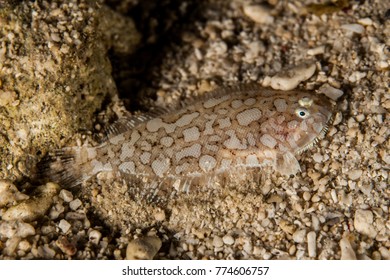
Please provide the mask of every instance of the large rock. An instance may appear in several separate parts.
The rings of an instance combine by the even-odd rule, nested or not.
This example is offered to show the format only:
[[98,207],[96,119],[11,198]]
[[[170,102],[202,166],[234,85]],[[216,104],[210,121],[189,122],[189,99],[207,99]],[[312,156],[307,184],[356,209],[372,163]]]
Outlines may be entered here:
[[[94,112],[101,107],[103,101],[108,95],[115,96],[117,92],[111,73],[111,64],[106,55],[108,47],[123,52],[132,52],[140,39],[131,19],[119,20],[120,16],[96,1],[56,0],[58,1],[11,1],[5,5],[0,5],[0,150],[0,178],[17,179],[30,170],[30,166],[25,164],[38,153],[44,153],[55,146],[59,146],[63,140],[67,140],[79,130],[91,128]],[[126,42],[126,47],[115,45],[118,36],[126,37],[121,42]],[[117,24],[107,24],[112,21]]]

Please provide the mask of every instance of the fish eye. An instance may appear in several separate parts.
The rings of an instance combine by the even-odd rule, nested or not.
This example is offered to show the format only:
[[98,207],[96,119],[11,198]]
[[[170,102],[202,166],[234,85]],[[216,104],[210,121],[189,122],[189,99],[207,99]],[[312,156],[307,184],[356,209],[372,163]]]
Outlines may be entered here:
[[309,117],[310,113],[309,112],[306,108],[297,108],[295,112],[298,117],[304,119],[308,117]]

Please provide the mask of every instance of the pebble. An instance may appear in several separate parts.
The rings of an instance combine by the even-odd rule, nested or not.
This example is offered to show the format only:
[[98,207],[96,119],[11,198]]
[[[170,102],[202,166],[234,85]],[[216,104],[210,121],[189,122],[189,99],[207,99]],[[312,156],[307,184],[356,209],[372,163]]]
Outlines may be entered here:
[[71,224],[67,221],[65,219],[61,219],[58,225],[58,226],[61,230],[63,233],[67,233],[70,228],[71,228]]
[[243,10],[244,14],[250,18],[253,21],[260,24],[271,24],[274,22],[274,18],[271,14],[269,9],[263,6],[259,5],[244,5]]
[[0,180],[0,208],[3,207],[15,204],[19,201],[28,199],[29,197],[18,190],[15,185],[12,184],[11,181],[7,180]]
[[308,253],[309,257],[315,258],[317,256],[316,240],[316,233],[313,231],[312,231],[307,234],[308,249]]
[[250,240],[247,240],[244,242],[243,249],[247,254],[252,254],[253,248],[253,246]]
[[159,250],[161,248],[162,244],[161,240],[157,237],[148,236],[146,237],[142,237],[138,239],[132,240],[128,245],[126,251],[126,259],[129,260],[152,260]]
[[293,246],[290,246],[289,251],[288,251],[291,256],[292,256],[295,254],[297,247],[295,245],[291,245]]
[[76,199],[74,200],[69,203],[69,207],[74,211],[78,209],[82,204],[81,200],[80,199]]
[[299,65],[287,70],[281,72],[270,78],[269,80],[267,79],[264,80],[263,86],[267,86],[270,85],[273,89],[278,90],[285,90],[283,91],[291,90],[297,87],[299,83],[308,79],[314,74],[316,67],[315,63],[303,63]]
[[341,239],[339,245],[340,245],[341,253],[341,260],[357,260],[356,255],[347,237],[345,237]]
[[341,90],[333,87],[328,84],[324,84],[324,85],[320,87],[319,92],[322,93],[331,99],[335,101],[343,95],[345,93]]
[[53,259],[56,253],[56,251],[51,248],[50,248],[48,244],[44,244],[44,245],[39,247],[38,249],[38,253],[41,258],[46,259]]
[[365,72],[354,71],[348,78],[348,80],[352,83],[354,83],[359,82],[359,81],[367,76],[367,73]]
[[386,260],[390,260],[390,250],[384,247],[380,247],[379,250],[380,253],[382,257],[382,259]]
[[311,49],[310,48],[307,52],[308,55],[314,56],[319,54],[323,54],[325,51],[325,47],[324,45]]
[[223,238],[222,239],[224,244],[229,245],[233,245],[235,241],[233,237],[232,236],[227,234],[228,235],[223,236]]
[[279,223],[280,228],[286,233],[289,234],[293,234],[295,229],[294,225],[289,222],[285,220],[281,220]]
[[60,42],[61,40],[61,38],[58,33],[51,33],[50,35],[51,39],[55,42]]
[[371,18],[362,18],[358,20],[358,23],[365,26],[370,26],[374,23],[373,22]]
[[380,252],[376,251],[375,250],[372,254],[372,259],[377,260],[381,260],[381,256]]
[[3,251],[2,250],[2,254],[10,256],[12,255],[18,246],[20,241],[21,241],[21,238],[16,236],[13,236],[5,242],[5,247]]
[[310,192],[305,191],[303,194],[303,197],[305,201],[309,201],[311,199],[311,195]]
[[157,221],[161,222],[165,220],[166,218],[165,212],[161,210],[157,212],[157,214],[156,212],[154,216],[156,220]]
[[61,214],[65,211],[65,207],[61,203],[57,202],[50,210],[49,215],[50,219],[54,220],[58,218],[60,214]]
[[266,260],[268,260],[272,258],[272,254],[269,252],[265,252],[263,255],[263,259]]
[[355,213],[354,222],[354,226],[357,232],[366,235],[371,238],[375,238],[377,234],[377,232],[373,225],[374,218],[373,213],[369,210],[357,210]]
[[65,216],[65,219],[68,220],[84,220],[86,218],[86,214],[85,213],[75,212],[67,212]]
[[316,194],[314,194],[311,199],[311,201],[315,203],[315,202],[319,202],[321,200],[319,196]]
[[19,244],[18,245],[18,249],[25,252],[30,251],[32,246],[31,246],[30,242],[29,242],[26,240],[21,240]]
[[319,163],[323,162],[323,158],[324,159],[322,155],[319,153],[315,153],[313,156],[313,160],[318,163]]
[[213,240],[213,246],[216,247],[222,247],[224,243],[221,237],[217,236],[215,236]]
[[7,106],[7,105],[12,103],[16,100],[17,96],[17,94],[13,91],[2,91],[4,90],[0,91],[0,106]]
[[70,191],[63,189],[62,189],[59,194],[59,197],[64,200],[64,201],[68,203],[72,201],[73,199],[73,195]]
[[48,184],[38,187],[37,190],[38,194],[35,196],[23,201],[16,205],[11,207],[3,213],[2,219],[8,221],[15,220],[19,220],[27,222],[34,221],[43,216],[50,208],[53,202],[53,198],[57,193],[59,189],[59,185],[52,183],[46,183]]
[[102,233],[100,231],[96,230],[92,230],[92,232],[91,230],[88,236],[89,236],[89,241],[96,245],[99,244],[100,240],[102,236]]
[[362,170],[358,169],[354,170],[352,170],[347,173],[349,178],[349,179],[354,181],[360,178],[363,172]]
[[77,250],[76,246],[68,240],[66,236],[61,236],[56,240],[56,244],[60,249],[61,251],[67,255],[72,256],[76,254]]
[[12,221],[6,222],[8,221],[3,221],[0,225],[0,236],[3,236],[7,238],[10,238],[14,236],[18,237],[25,238],[29,236],[35,235],[35,228],[31,225],[30,224],[18,221]]
[[306,234],[306,230],[304,229],[302,230],[296,230],[293,235],[293,238],[294,242],[299,243],[304,243],[305,241]]
[[341,28],[349,32],[351,32],[361,34],[365,31],[365,29],[362,25],[358,24],[343,24],[345,25],[341,25]]
[[335,189],[332,189],[330,193],[333,201],[335,203],[339,202],[338,201],[338,199],[337,194]]

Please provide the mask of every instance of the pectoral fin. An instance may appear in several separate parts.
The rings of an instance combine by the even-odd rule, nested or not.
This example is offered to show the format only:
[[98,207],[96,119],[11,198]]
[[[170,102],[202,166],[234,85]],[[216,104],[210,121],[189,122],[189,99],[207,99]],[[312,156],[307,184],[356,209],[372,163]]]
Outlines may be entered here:
[[286,152],[281,154],[280,155],[279,153],[277,157],[275,169],[283,175],[287,175],[287,176],[291,175],[295,175],[300,171],[301,171],[300,165],[298,161],[294,155],[290,152]]

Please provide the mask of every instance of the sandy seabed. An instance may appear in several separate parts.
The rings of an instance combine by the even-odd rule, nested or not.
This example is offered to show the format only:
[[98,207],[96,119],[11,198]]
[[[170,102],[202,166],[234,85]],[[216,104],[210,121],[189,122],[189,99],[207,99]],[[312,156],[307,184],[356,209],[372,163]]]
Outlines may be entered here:
[[[223,1],[166,1],[157,5],[151,1],[66,1],[43,1],[10,3],[0,7],[0,179],[0,259],[118,259],[131,258],[180,259],[390,259],[389,181],[390,35],[390,4],[385,1],[336,1],[333,5],[321,0],[322,5],[311,5],[314,1]],[[31,166],[46,153],[55,148],[84,143],[96,144],[93,136],[114,119],[125,114],[125,107],[133,113],[154,104],[165,107],[174,106],[184,99],[200,95],[215,87],[257,82],[266,85],[277,73],[303,63],[315,64],[315,74],[308,78],[303,78],[298,87],[331,95],[341,95],[335,108],[335,117],[325,138],[299,158],[302,172],[291,178],[281,176],[266,167],[259,176],[249,175],[246,180],[232,178],[218,187],[217,195],[195,193],[174,197],[164,207],[134,200],[128,194],[131,187],[102,173],[76,189],[65,190],[53,183],[40,186],[29,181]]]

